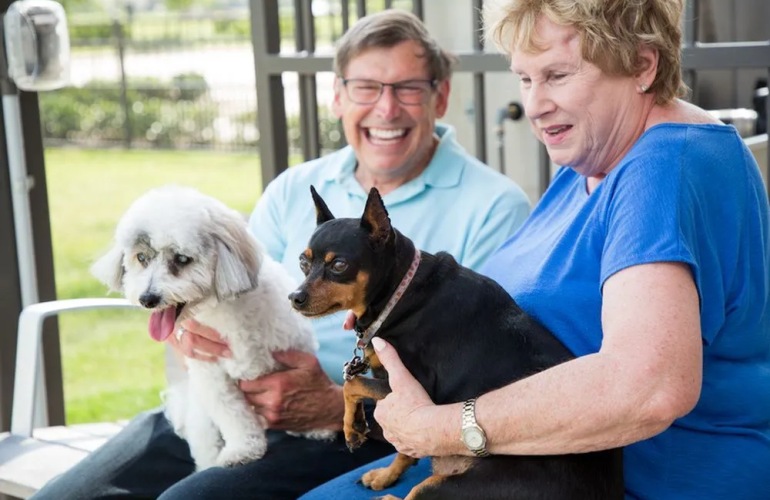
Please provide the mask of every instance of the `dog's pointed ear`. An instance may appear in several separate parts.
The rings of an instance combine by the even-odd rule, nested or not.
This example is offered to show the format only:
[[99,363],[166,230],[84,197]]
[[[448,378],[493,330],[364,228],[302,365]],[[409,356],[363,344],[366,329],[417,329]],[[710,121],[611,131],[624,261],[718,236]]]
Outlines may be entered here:
[[368,230],[370,234],[370,238],[376,245],[382,245],[387,241],[391,234],[392,228],[388,213],[377,189],[373,187],[369,193],[361,221],[361,226]]
[[123,264],[124,251],[116,244],[104,255],[92,264],[90,271],[94,277],[109,287],[109,291],[123,292],[123,278],[125,271]]
[[223,217],[213,217],[217,224],[212,228],[212,232],[216,247],[217,260],[214,275],[214,290],[218,300],[225,300],[254,289],[257,285],[257,278],[262,261],[262,252],[256,241],[246,228],[245,221],[239,220],[240,214],[234,212]]
[[317,225],[319,225],[335,218],[323,200],[312,185],[310,187],[311,194],[316,208],[316,217]]

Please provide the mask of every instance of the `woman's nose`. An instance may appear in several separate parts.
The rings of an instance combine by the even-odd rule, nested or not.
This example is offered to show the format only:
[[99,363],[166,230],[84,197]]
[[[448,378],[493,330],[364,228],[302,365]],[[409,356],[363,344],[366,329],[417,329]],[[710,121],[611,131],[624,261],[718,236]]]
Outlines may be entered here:
[[522,92],[525,113],[529,119],[536,119],[541,117],[554,109],[554,104],[547,91],[543,86],[533,84],[531,87]]

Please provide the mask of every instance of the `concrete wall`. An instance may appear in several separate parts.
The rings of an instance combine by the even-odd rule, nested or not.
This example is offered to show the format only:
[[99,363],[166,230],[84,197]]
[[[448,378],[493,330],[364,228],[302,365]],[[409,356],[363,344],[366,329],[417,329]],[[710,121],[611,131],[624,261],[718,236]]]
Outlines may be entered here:
[[[539,197],[538,172],[539,144],[532,134],[526,120],[503,122],[504,135],[501,148],[496,131],[498,112],[512,101],[520,102],[518,82],[509,71],[486,74],[486,121],[487,135],[486,140],[487,162],[490,167],[503,172],[519,184],[525,190],[533,204]],[[478,37],[481,33],[474,33],[471,15],[472,4],[470,0],[444,0],[424,2],[425,21],[429,29],[445,48],[457,52],[469,52],[473,50],[474,36]],[[474,115],[477,111],[473,93],[473,76],[468,74],[458,73],[453,78],[449,110],[444,120],[457,128],[460,141],[470,152],[476,151],[474,120]],[[488,52],[497,52],[491,46]],[[502,150],[503,162],[499,161]]]

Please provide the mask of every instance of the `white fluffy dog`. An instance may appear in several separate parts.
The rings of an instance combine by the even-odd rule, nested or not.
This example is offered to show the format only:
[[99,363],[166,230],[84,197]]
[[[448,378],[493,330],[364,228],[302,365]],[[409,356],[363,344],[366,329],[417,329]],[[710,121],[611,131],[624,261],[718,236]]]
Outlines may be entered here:
[[[132,302],[152,310],[149,326],[151,338],[164,341],[183,319],[191,317],[219,332],[229,345],[233,357],[210,362],[187,359],[188,380],[172,385],[166,392],[166,414],[179,435],[186,439],[198,470],[217,465],[230,466],[258,459],[265,453],[267,445],[262,418],[256,416],[237,384],[238,379],[252,379],[280,368],[270,353],[277,350],[296,349],[312,353],[318,347],[308,322],[291,308],[287,295],[296,287],[281,265],[269,258],[248,230],[243,217],[217,200],[190,188],[170,186],[152,190],[134,202],[118,223],[114,247],[92,266],[92,273],[112,289],[121,292]],[[332,439],[333,431],[320,430],[303,433],[309,438]]]

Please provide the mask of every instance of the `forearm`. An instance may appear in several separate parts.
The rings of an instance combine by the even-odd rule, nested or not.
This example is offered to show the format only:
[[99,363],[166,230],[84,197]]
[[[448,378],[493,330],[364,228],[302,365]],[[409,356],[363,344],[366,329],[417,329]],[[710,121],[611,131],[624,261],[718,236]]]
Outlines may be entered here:
[[[666,428],[671,422],[674,409],[657,400],[655,384],[644,385],[627,382],[631,377],[623,373],[623,367],[611,357],[597,354],[576,359],[482,396],[477,400],[476,411],[477,421],[487,434],[487,447],[491,453],[531,455],[577,453],[622,446],[654,435]],[[470,454],[459,439],[461,403],[437,407],[432,421],[440,423],[435,429],[431,440],[437,445],[434,455]]]

